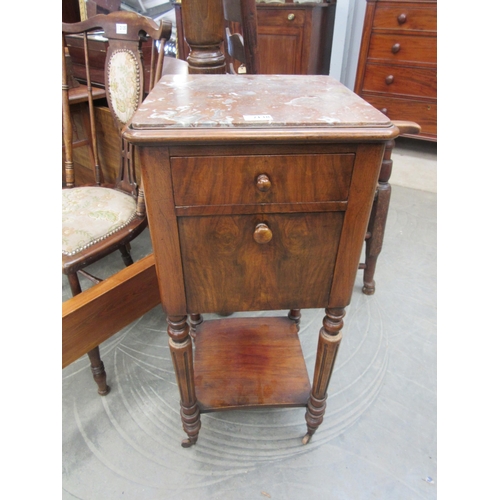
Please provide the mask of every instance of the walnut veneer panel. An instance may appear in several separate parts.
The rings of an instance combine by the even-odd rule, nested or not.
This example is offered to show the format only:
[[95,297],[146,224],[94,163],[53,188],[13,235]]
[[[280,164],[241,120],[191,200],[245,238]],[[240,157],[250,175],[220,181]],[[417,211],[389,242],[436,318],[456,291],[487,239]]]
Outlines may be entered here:
[[[286,155],[224,156],[177,158],[171,159],[175,202],[176,206],[245,204],[264,203],[299,203],[346,200],[348,193],[354,160],[354,155],[327,155]],[[259,186],[259,176],[266,176],[267,186]]]
[[[268,310],[294,308],[327,307],[334,266],[343,219],[343,212],[327,212],[303,214],[263,214],[228,216],[179,217],[179,230],[188,310],[203,312],[229,312],[243,310]],[[265,223],[272,233],[272,239],[268,243],[260,244],[254,240],[255,227],[260,223]]]

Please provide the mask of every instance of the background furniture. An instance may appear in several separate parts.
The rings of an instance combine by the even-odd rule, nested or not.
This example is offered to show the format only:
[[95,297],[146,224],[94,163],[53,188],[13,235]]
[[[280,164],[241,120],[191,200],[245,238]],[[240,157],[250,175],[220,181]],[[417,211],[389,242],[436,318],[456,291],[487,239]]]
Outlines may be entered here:
[[257,35],[257,16],[255,0],[222,0],[225,23],[225,47],[226,61],[228,72],[233,74],[237,73],[256,74],[260,73],[260,57],[258,52]]
[[[259,48],[259,74],[319,74],[328,75],[329,71],[336,5],[335,1],[326,3],[294,4],[291,0],[284,4],[271,4],[257,3],[257,37]],[[185,18],[186,2],[175,3],[178,40],[178,53],[180,59],[187,59],[189,52],[189,44],[185,39]],[[192,22],[189,18],[186,22]]]
[[418,135],[408,135],[411,137],[437,141],[437,4],[435,0],[367,0],[367,4],[355,86],[355,92],[387,115],[392,120],[411,120],[420,124],[422,132]]
[[[182,82],[164,76],[134,116],[124,136],[139,149],[160,294],[168,323],[169,343],[181,398],[181,419],[188,438],[182,443],[185,448],[196,443],[201,424],[200,412],[269,407],[306,407],[307,433],[302,441],[306,444],[323,420],[329,383],[341,335],[345,307],[349,304],[386,141],[395,137],[400,131],[383,115],[333,79],[325,76],[191,75]],[[319,338],[315,371],[310,385],[297,334],[299,308],[327,308]],[[289,317],[210,320],[189,326],[188,315],[199,313],[290,309]],[[197,345],[193,356],[192,337]]]
[[[103,30],[109,42],[104,68],[104,83],[110,110],[117,130],[121,132],[143,98],[145,85],[140,47],[145,33],[160,41],[160,54],[163,54],[162,47],[170,35],[170,25],[157,25],[149,19],[133,13],[117,12],[107,15],[98,15],[80,23],[62,24],[62,65],[63,130],[65,153],[66,187],[63,191],[63,214],[62,270],[68,277],[73,296],[81,293],[78,273],[96,282],[101,281],[84,271],[85,267],[117,250],[121,252],[125,266],[133,263],[129,250],[129,242],[141,233],[147,225],[143,193],[138,187],[136,180],[133,148],[122,139],[120,173],[114,185],[108,185],[103,182],[98,161],[95,153],[95,185],[75,187],[72,151],[72,133],[66,65],[65,34],[83,33],[91,133],[95,145],[96,135],[87,39],[88,33],[98,29]],[[98,393],[104,395],[109,392],[104,366],[100,358],[98,345],[94,345],[88,352],[93,375],[98,387]],[[155,70],[151,84],[161,76],[163,57],[155,57],[151,65]]]

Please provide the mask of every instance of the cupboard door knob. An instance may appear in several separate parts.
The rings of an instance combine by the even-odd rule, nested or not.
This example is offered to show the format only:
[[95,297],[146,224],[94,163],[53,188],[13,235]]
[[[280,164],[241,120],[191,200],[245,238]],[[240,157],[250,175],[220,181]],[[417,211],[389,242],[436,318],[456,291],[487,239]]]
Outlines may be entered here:
[[397,18],[398,23],[401,25],[405,23],[407,19],[407,18],[406,14],[400,14]]
[[273,234],[269,227],[264,223],[260,223],[256,225],[253,235],[254,240],[258,243],[261,244],[265,244],[269,242],[272,238]]
[[394,76],[392,75],[388,75],[385,79],[386,84],[389,85],[393,83],[394,81]]
[[292,12],[290,15],[289,13],[287,17],[289,21],[293,21],[295,18],[295,16]]
[[396,54],[397,53],[400,51],[400,45],[401,44],[397,43],[393,45],[391,49],[392,53]]
[[257,178],[256,182],[257,188],[259,191],[266,192],[271,188],[271,182],[269,178],[266,174],[260,174]]
[[387,108],[383,108],[380,110],[383,114],[387,115],[388,111],[388,110]]

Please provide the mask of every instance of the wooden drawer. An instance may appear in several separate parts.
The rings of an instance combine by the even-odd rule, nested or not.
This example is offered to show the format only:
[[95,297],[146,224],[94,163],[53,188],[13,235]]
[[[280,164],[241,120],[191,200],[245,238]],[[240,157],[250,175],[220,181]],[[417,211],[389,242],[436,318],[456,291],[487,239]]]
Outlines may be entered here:
[[409,96],[435,98],[437,94],[437,74],[435,69],[418,68],[401,66],[384,65],[374,64],[367,64],[363,84],[362,91],[367,92],[379,92]]
[[[209,311],[228,312],[243,310],[259,310],[322,307],[327,306],[339,240],[344,218],[344,212],[325,212],[320,213],[274,214],[223,216],[184,217],[178,218],[186,296],[188,310],[203,312]],[[258,243],[253,239],[257,224],[266,223],[273,236],[267,243]]]
[[[328,154],[312,155],[280,155],[189,157],[173,157],[171,161],[175,206],[212,205],[229,205],[283,203],[305,203],[347,200],[354,160],[354,154]],[[261,177],[259,182],[259,176],[267,176],[267,180]]]
[[408,31],[414,30],[423,31],[437,31],[437,11],[435,5],[431,5],[428,7],[424,7],[420,4],[414,3],[409,3],[393,4],[381,2],[377,4],[373,25],[373,29],[398,29]]
[[306,15],[304,9],[288,8],[275,8],[277,9],[261,8],[258,4],[257,13],[257,26],[275,26],[286,27],[303,26],[305,21]]
[[417,122],[421,127],[421,132],[420,136],[427,138],[435,138],[437,134],[437,102],[431,102],[414,101],[390,97],[384,97],[361,95],[364,99],[388,116],[392,120],[407,120]]
[[368,55],[369,60],[377,59],[390,61],[391,63],[408,62],[419,64],[430,64],[435,65],[437,62],[437,41],[436,37],[421,36],[408,34],[383,34],[374,32],[371,37]]

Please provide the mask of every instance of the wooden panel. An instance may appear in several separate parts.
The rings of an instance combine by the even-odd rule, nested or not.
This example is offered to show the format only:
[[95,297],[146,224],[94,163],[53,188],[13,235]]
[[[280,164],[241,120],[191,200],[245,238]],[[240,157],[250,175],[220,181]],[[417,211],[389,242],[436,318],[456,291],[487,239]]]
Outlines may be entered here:
[[[397,94],[404,96],[425,97],[435,97],[437,94],[437,75],[435,69],[430,69],[410,67],[399,67],[387,65],[367,64],[363,85],[362,92],[381,92],[394,95]],[[389,78],[392,78],[392,83],[387,83]]]
[[[435,4],[428,8],[423,7],[417,3],[406,3],[402,2],[398,5],[393,5],[381,2],[377,4],[373,25],[373,29],[397,29],[405,31],[413,30],[426,31],[437,31],[437,12]],[[398,19],[401,15],[405,16],[405,21],[401,23]]]
[[79,358],[120,330],[159,304],[160,299],[153,255],[150,255],[100,283],[63,303],[62,308],[62,364],[63,368]]
[[309,397],[310,387],[307,371],[298,337],[296,323],[285,318],[263,318],[215,320],[205,322],[196,328],[195,375],[196,395],[202,412],[241,407],[246,408],[256,408],[278,406],[305,406]]
[[428,64],[435,65],[437,62],[437,41],[436,37],[430,37],[414,35],[384,34],[374,32],[371,37],[368,58],[372,60],[375,59],[386,60],[392,64],[407,62],[413,62],[422,65]]
[[437,102],[414,101],[405,99],[395,98],[387,96],[375,96],[362,94],[362,97],[378,109],[383,111],[391,120],[409,120],[418,123],[421,127],[421,132],[419,136],[431,139],[436,138],[437,130]]
[[[304,214],[271,214],[234,216],[179,217],[179,227],[186,292],[189,312],[196,313],[319,307],[325,307],[328,301],[339,236],[343,220],[343,212]],[[254,233],[258,223],[265,223],[272,232],[272,238],[268,243],[260,244],[254,241]]]
[[[301,68],[302,30],[299,28],[283,29],[264,27],[258,27],[258,37],[260,64],[260,70],[261,74],[301,74]],[[287,57],[277,57],[276,54],[287,54]]]
[[[177,206],[202,205],[218,205],[264,203],[297,203],[331,201],[341,201],[347,199],[354,159],[354,155],[290,155],[286,156],[246,156],[171,158],[175,202]],[[267,176],[269,186],[267,191],[259,190],[258,175]]]

